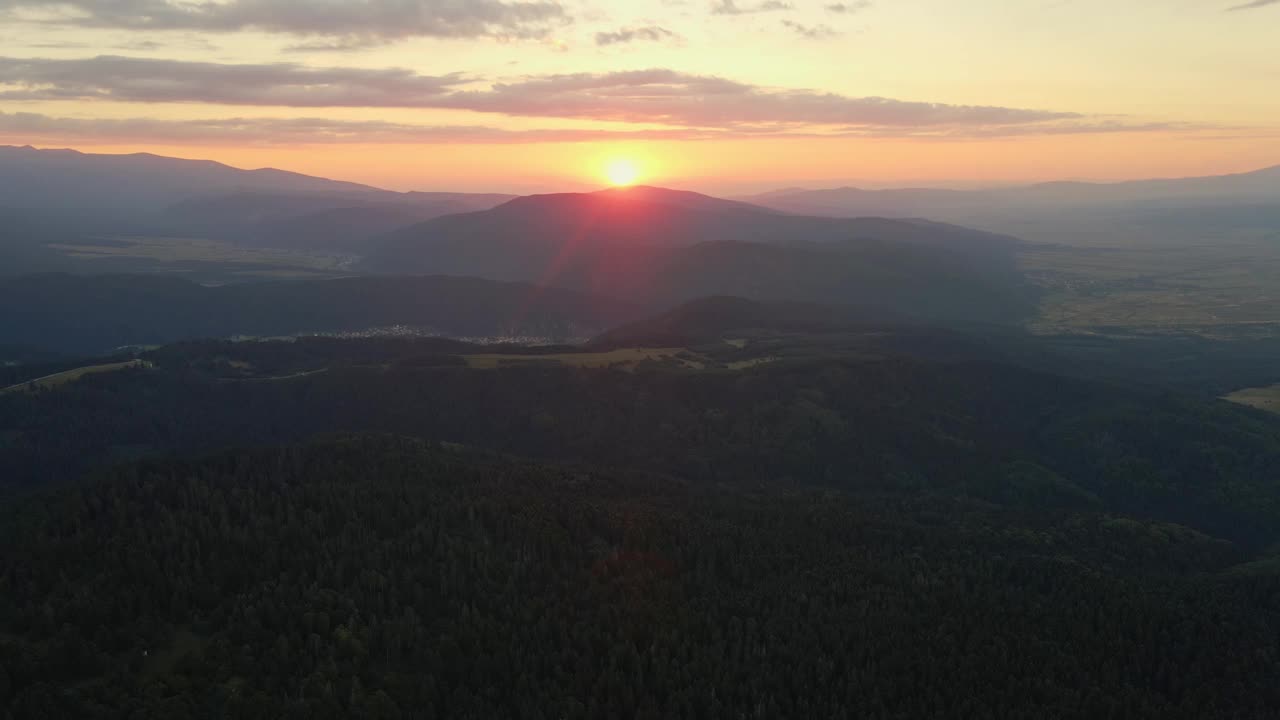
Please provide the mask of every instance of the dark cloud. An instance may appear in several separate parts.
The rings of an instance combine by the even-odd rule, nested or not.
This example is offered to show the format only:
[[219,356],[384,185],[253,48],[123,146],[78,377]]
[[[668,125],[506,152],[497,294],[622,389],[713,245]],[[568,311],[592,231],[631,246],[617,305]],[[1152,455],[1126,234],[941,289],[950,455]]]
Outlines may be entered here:
[[551,27],[569,20],[568,13],[557,0],[228,0],[221,2],[190,2],[183,0],[0,0],[0,12],[9,16],[65,25],[140,30],[187,30],[213,32],[252,30],[296,35],[344,38],[350,42],[370,44],[416,37],[472,38],[485,36],[506,37],[543,37]]
[[695,129],[645,130],[555,129],[511,130],[482,126],[439,126],[373,121],[353,121],[318,118],[231,118],[188,120],[167,120],[148,118],[63,118],[34,113],[0,113],[0,137],[28,143],[35,141],[93,143],[143,142],[254,145],[416,144],[450,143],[493,144],[611,141],[675,141],[758,138],[905,138],[946,140],[989,139],[1037,134],[1051,135],[1204,130],[1193,126],[1173,124],[1145,124],[1127,125],[1113,121],[1072,121],[1036,128],[1012,127],[907,129],[851,127],[820,133],[782,129]]
[[764,0],[749,5],[741,6],[737,4],[736,0],[717,0],[712,7],[712,13],[720,15],[742,15],[768,12],[793,10],[794,6],[788,2],[777,0]]
[[1233,12],[1260,8],[1280,3],[1280,0],[1254,0],[1254,1],[1228,8],[1228,11]]
[[648,26],[637,28],[625,28],[610,32],[600,32],[595,35],[595,41],[598,46],[603,46],[641,41],[658,42],[677,39],[676,33],[658,26]]

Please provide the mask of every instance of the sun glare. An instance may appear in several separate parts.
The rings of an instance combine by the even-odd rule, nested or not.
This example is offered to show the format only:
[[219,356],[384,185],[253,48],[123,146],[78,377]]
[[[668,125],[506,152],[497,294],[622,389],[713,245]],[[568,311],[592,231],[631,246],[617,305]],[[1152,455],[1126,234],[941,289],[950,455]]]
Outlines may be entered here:
[[606,176],[610,184],[618,187],[633,186],[639,178],[640,172],[636,163],[629,159],[615,159],[606,166]]

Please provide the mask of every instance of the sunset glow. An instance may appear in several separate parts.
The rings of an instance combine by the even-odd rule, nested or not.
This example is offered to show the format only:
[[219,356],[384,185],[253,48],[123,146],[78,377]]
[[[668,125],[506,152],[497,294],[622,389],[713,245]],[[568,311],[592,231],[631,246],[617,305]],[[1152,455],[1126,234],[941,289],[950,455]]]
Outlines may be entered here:
[[609,163],[606,169],[606,176],[609,183],[614,186],[619,187],[630,186],[636,184],[640,176],[640,171],[636,163],[629,159],[616,159]]
[[[1008,0],[828,3],[707,0],[674,6],[659,0],[599,0],[588,9],[563,2],[442,3],[435,0],[358,3],[157,0],[120,6],[80,0],[60,4],[77,11],[48,14],[49,2],[14,0],[0,14],[5,105],[0,110],[0,144],[208,158],[243,167],[277,167],[401,190],[550,191],[644,182],[721,193],[799,186],[993,185],[1064,179],[1111,180],[1240,172],[1280,162],[1280,97],[1275,92],[1274,36],[1280,2],[1123,2],[1021,3]],[[613,154],[622,146],[634,170]]]

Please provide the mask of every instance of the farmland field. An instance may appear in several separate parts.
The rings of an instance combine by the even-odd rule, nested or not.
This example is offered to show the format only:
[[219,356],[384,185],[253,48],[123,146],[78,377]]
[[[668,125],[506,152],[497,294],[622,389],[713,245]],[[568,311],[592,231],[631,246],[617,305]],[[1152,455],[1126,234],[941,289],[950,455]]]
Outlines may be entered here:
[[1241,390],[1228,395],[1224,398],[1235,403],[1274,413],[1280,414],[1280,384],[1267,387],[1253,388]]
[[1164,247],[1091,248],[1037,247],[1023,254],[1023,269],[1045,292],[1036,329],[1051,332],[1088,330],[1103,331],[1142,328],[1197,332],[1207,336],[1280,331],[1280,295],[1273,290],[1280,286],[1280,240],[1254,238],[1250,240]]
[[206,276],[238,280],[324,276],[345,273],[353,258],[336,254],[301,252],[282,249],[245,247],[222,241],[194,238],[148,237],[112,237],[108,238],[90,238],[74,244],[51,244],[50,248],[81,264],[84,269],[106,272],[148,272],[179,273],[197,278]]
[[33,387],[37,389],[48,389],[60,386],[77,380],[88,375],[112,372],[131,368],[146,367],[151,366],[148,362],[141,360],[133,360],[124,362],[87,366],[50,375],[8,387],[0,390],[0,394],[15,392],[26,392]]

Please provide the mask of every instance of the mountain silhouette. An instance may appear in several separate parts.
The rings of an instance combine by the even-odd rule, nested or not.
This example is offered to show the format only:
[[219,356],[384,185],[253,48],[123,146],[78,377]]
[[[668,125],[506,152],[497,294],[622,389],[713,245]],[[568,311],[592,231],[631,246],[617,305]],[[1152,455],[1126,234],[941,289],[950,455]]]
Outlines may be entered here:
[[[27,147],[0,147],[0,206],[18,210],[38,224],[64,226],[73,218],[92,235],[131,234],[212,238],[248,245],[301,249],[358,251],[366,240],[404,226],[445,215],[491,208],[514,197],[498,194],[399,192],[272,169],[245,170],[206,160],[188,160],[143,153],[127,155],[88,154],[72,150],[44,150]],[[0,227],[0,258],[31,272],[58,267],[57,258],[37,262],[29,258],[35,250],[25,250],[22,256],[5,245],[32,245],[33,238],[18,237]]]
[[207,160],[188,160],[143,153],[124,155],[89,154],[71,150],[47,150],[8,146],[0,148],[0,192],[7,207],[46,208],[110,208],[121,211],[157,211],[194,197],[240,192],[309,193],[329,193],[353,196],[374,196],[387,192],[365,185],[336,181],[273,169],[244,170]]
[[670,303],[710,295],[733,295],[768,300],[850,303],[903,315],[990,320],[1024,304],[1022,281],[1013,257],[1020,244],[1016,239],[938,223],[877,218],[843,219],[799,216],[693,193],[648,186],[589,193],[530,196],[514,200],[487,211],[447,216],[409,227],[372,241],[361,269],[379,272],[443,273],[528,282],[606,293],[642,303]]

